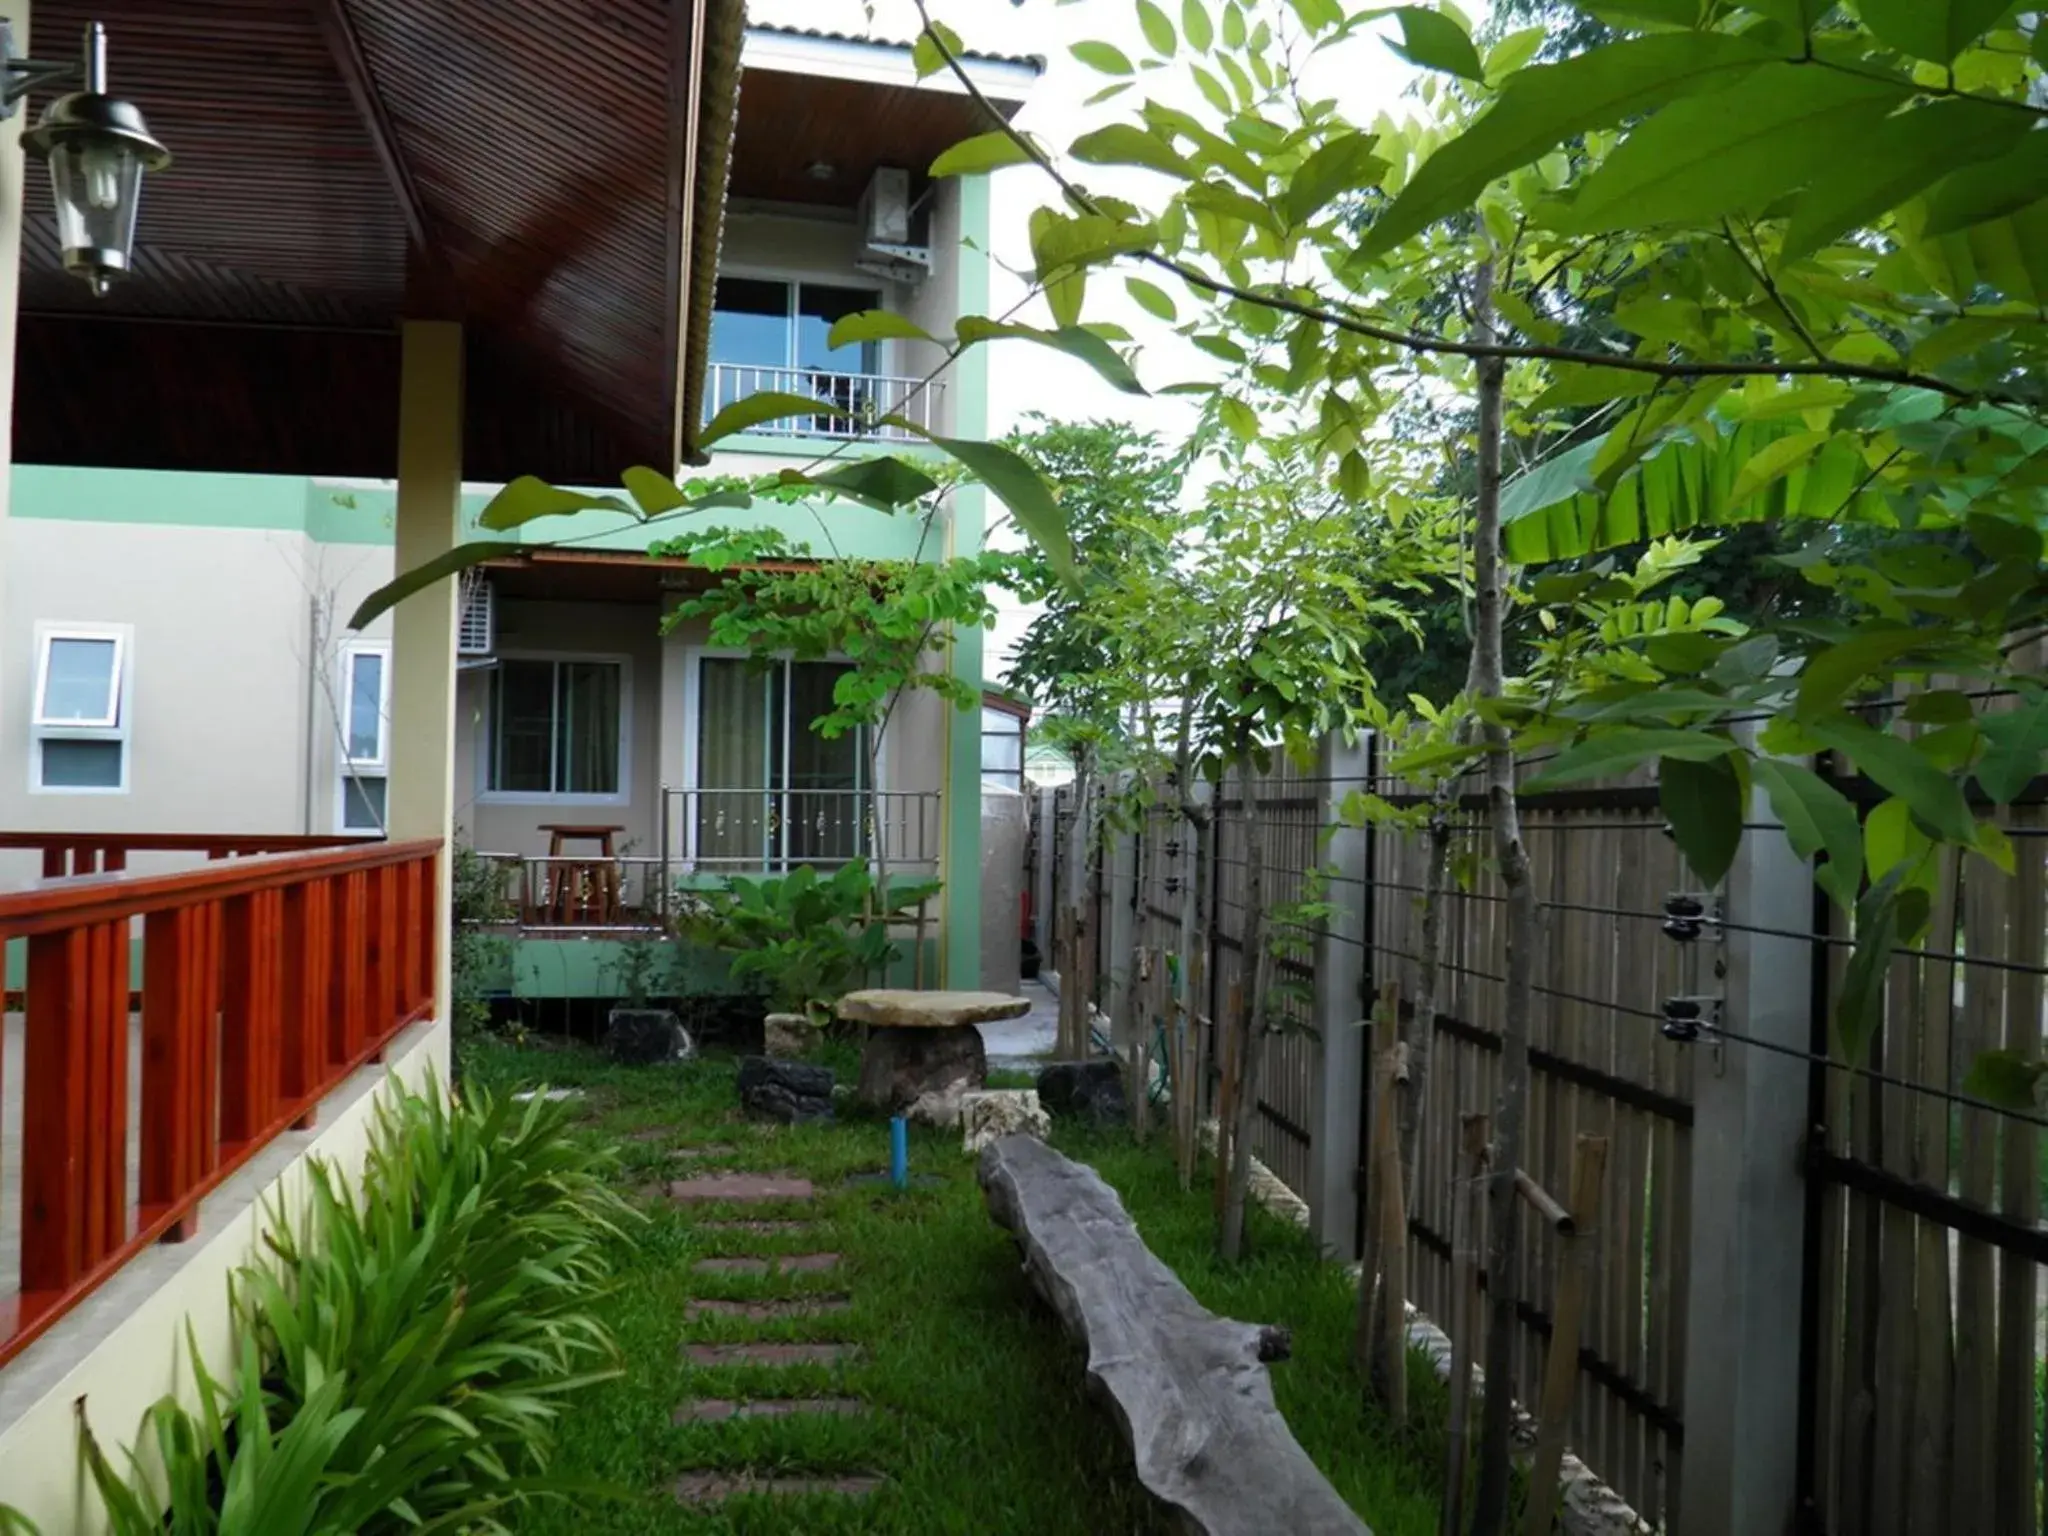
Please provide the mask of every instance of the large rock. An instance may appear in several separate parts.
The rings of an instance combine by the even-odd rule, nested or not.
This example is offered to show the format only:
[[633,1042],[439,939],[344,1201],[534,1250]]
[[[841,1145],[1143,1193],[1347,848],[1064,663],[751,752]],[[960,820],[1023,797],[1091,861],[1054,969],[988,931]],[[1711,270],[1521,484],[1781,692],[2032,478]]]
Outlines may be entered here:
[[1050,1118],[1041,1106],[1038,1091],[1028,1090],[992,1090],[965,1094],[961,1100],[960,1121],[963,1131],[963,1150],[971,1155],[1004,1135],[1022,1134],[1044,1139],[1050,1132]]
[[694,1053],[693,1041],[674,1012],[666,1009],[637,1009],[615,1008],[610,1011],[602,1046],[604,1053],[613,1060],[628,1065],[647,1065],[685,1060]]
[[[986,1051],[981,1035],[971,1023],[948,1028],[879,1026],[871,1029],[863,1053],[856,1098],[863,1104],[890,1115],[904,1113],[921,1100],[956,1101],[961,1093],[983,1087],[986,1079]],[[935,1117],[932,1103],[924,1113]]]
[[821,1066],[751,1055],[742,1061],[738,1077],[738,1090],[741,1103],[749,1115],[790,1124],[833,1118],[833,1072]]
[[1022,1017],[1030,1011],[1030,1000],[999,992],[890,989],[869,989],[844,994],[836,1005],[837,1017],[847,1021],[900,1028],[952,1029],[967,1025]]
[[791,1058],[807,1055],[816,1043],[817,1032],[806,1016],[801,1014],[768,1013],[763,1020],[764,1054],[777,1058]]
[[1078,1062],[1056,1062],[1047,1064],[1040,1072],[1037,1091],[1040,1103],[1054,1117],[1084,1119],[1100,1128],[1127,1123],[1130,1111],[1121,1064],[1107,1059]]

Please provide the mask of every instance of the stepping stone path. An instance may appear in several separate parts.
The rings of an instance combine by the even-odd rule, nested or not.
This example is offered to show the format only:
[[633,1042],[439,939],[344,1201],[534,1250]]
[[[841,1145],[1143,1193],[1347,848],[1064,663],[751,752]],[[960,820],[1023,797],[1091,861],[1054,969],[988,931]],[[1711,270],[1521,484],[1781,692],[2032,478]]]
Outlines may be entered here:
[[812,1199],[815,1190],[810,1180],[792,1174],[761,1174],[733,1172],[712,1174],[671,1182],[668,1187],[669,1198],[680,1203],[734,1202],[745,1203]]
[[737,1274],[763,1277],[771,1272],[784,1276],[800,1273],[823,1273],[834,1269],[840,1260],[837,1253],[813,1253],[801,1255],[785,1256],[772,1260],[754,1257],[726,1257],[708,1258],[697,1261],[693,1267],[697,1272],[709,1274]]
[[[861,1499],[883,1487],[882,1478],[866,1474],[784,1476],[708,1469],[685,1472],[671,1487],[677,1503],[709,1506],[743,1494],[785,1498],[822,1493]],[[859,1346],[837,1342],[686,1343],[682,1357],[693,1367],[836,1365],[859,1357]],[[813,1199],[812,1182],[793,1174],[709,1173],[667,1184],[666,1196],[679,1204],[793,1202]],[[672,1413],[676,1424],[716,1423],[745,1418],[787,1418],[805,1414],[852,1416],[868,1411],[859,1398],[839,1397],[771,1397],[747,1401],[705,1397],[684,1402]],[[840,1313],[852,1305],[846,1295],[834,1294],[746,1300],[695,1298],[686,1303],[686,1318],[767,1322]],[[709,1275],[788,1276],[831,1273],[841,1264],[838,1252],[823,1251],[774,1257],[739,1255],[705,1258],[692,1265],[696,1272]],[[807,1231],[810,1222],[735,1218],[702,1223],[702,1229],[767,1236]],[[674,1158],[699,1158],[736,1152],[730,1145],[678,1149]]]
[[675,1423],[720,1422],[734,1418],[783,1417],[804,1414],[858,1416],[868,1412],[868,1405],[860,1399],[844,1397],[735,1401],[720,1399],[700,1399],[680,1405],[673,1415]]

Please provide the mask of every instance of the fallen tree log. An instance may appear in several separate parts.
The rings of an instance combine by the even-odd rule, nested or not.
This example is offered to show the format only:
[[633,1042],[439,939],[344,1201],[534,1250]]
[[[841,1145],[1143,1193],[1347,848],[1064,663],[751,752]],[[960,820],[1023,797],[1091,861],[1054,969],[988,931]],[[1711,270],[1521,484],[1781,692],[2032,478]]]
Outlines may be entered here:
[[1140,1482],[1175,1514],[1184,1530],[1208,1536],[1372,1536],[1292,1436],[1275,1403],[1265,1361],[1287,1356],[1286,1331],[1219,1318],[1202,1307],[1171,1270],[1145,1246],[1117,1195],[1092,1169],[1068,1159],[1034,1138],[1014,1135],[993,1142],[981,1152],[978,1173],[992,1216],[1019,1241],[1027,1276],[1085,1349],[1089,1387],[1108,1404],[1132,1453]]

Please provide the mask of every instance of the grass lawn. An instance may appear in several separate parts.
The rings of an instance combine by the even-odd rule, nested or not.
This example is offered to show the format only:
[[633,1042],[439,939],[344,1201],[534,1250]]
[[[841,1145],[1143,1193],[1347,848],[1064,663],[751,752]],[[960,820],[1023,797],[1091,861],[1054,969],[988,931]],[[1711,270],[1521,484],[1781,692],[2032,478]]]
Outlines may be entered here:
[[[1166,1524],[1129,1472],[1111,1420],[1083,1394],[1081,1357],[1023,1279],[1011,1239],[989,1219],[957,1135],[912,1129],[911,1168],[938,1181],[900,1194],[846,1179],[887,1165],[887,1125],[870,1120],[796,1129],[755,1125],[737,1117],[733,1060],[714,1058],[669,1068],[616,1069],[591,1054],[479,1045],[464,1055],[468,1078],[502,1092],[543,1082],[586,1089],[593,1133],[620,1143],[629,1185],[728,1169],[799,1172],[817,1184],[817,1198],[800,1207],[680,1208],[657,1196],[643,1202],[651,1218],[622,1264],[608,1318],[625,1356],[625,1375],[578,1398],[561,1431],[555,1474],[615,1486],[622,1495],[537,1510],[522,1530],[592,1536],[661,1532],[887,1532],[1105,1536],[1165,1531]],[[1434,1536],[1437,1448],[1400,1437],[1363,1407],[1348,1361],[1352,1298],[1340,1272],[1317,1261],[1304,1236],[1260,1211],[1252,1211],[1253,1258],[1232,1271],[1214,1265],[1206,1195],[1182,1196],[1162,1147],[1063,1135],[1061,1148],[1095,1165],[1124,1198],[1147,1241],[1213,1311],[1294,1329],[1294,1358],[1271,1368],[1277,1397],[1298,1439],[1379,1536]],[[720,1506],[678,1507],[669,1490],[685,1471],[744,1468],[783,1476],[876,1473],[887,1481],[872,1497],[736,1498]],[[689,1366],[681,1353],[686,1344],[769,1340],[851,1342],[860,1357],[840,1364]],[[686,1400],[838,1395],[863,1398],[869,1413],[673,1423],[673,1411]],[[684,1315],[692,1298],[757,1299],[808,1294],[847,1296],[850,1308],[829,1316],[769,1319]],[[839,1253],[837,1272],[776,1277],[697,1273],[692,1265],[709,1256]],[[808,1231],[705,1230],[706,1220],[768,1217],[806,1218]],[[1440,1422],[1425,1366],[1411,1388],[1419,1422]],[[671,1149],[724,1144],[734,1152],[677,1164]],[[623,1139],[651,1127],[674,1127],[666,1141]],[[851,1081],[851,1055],[820,1057]]]

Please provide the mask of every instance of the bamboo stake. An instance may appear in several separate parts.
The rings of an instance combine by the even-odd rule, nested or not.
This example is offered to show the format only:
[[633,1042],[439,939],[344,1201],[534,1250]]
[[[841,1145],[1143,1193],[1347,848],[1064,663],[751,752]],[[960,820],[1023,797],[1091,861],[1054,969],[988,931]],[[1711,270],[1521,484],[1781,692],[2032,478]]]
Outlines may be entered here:
[[1227,1197],[1233,1151],[1239,1046],[1235,1021],[1242,1009],[1242,987],[1234,982],[1227,996],[1225,1021],[1219,1021],[1221,1067],[1217,1114],[1217,1163],[1214,1192],[1215,1216],[1221,1221]]
[[1489,1151],[1489,1117],[1482,1112],[1461,1117],[1465,1178],[1452,1203],[1453,1282],[1451,1335],[1453,1341],[1446,1447],[1446,1470],[1440,1536],[1463,1536],[1463,1514],[1470,1435],[1469,1426],[1474,1333],[1481,1317],[1477,1283],[1484,1181]]
[[1550,1536],[1558,1494],[1559,1475],[1579,1369],[1579,1349],[1585,1294],[1594,1261],[1597,1217],[1608,1147],[1607,1138],[1581,1133],[1575,1142],[1571,1212],[1559,1230],[1564,1236],[1555,1313],[1540,1404],[1538,1442],[1528,1490],[1526,1536]]

